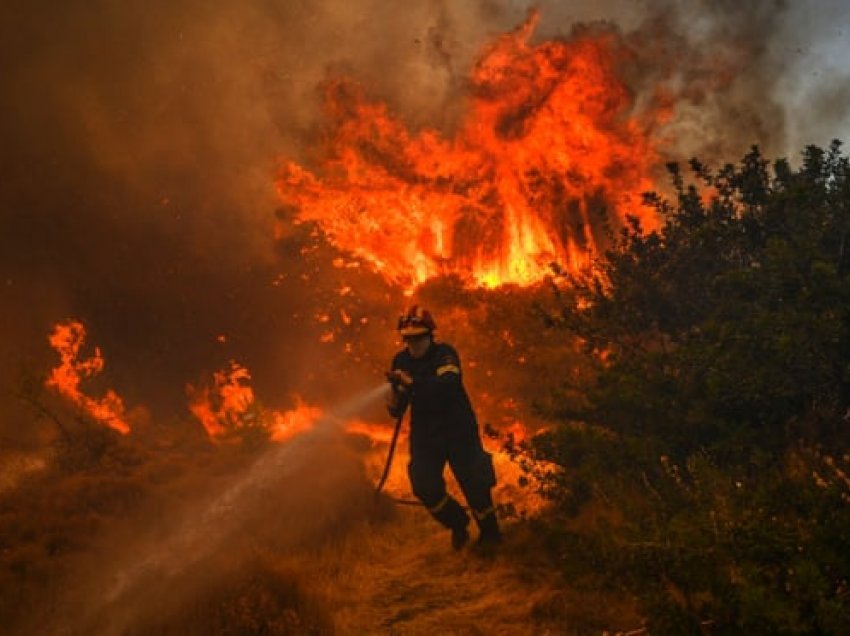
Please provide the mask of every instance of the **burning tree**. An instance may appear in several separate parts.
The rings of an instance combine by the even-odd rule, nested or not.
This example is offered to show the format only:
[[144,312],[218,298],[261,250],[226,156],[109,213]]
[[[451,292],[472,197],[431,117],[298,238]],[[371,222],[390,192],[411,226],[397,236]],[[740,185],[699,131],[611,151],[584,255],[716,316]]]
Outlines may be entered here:
[[290,223],[315,222],[335,245],[365,261],[391,281],[411,289],[437,275],[454,274],[473,284],[492,288],[507,283],[527,285],[544,279],[553,260],[573,269],[589,262],[590,255],[604,243],[599,213],[608,208],[611,220],[622,221],[627,212],[642,215],[646,225],[655,224],[651,211],[640,207],[640,194],[652,186],[652,174],[659,157],[652,129],[667,115],[657,101],[638,108],[636,97],[622,79],[622,67],[632,55],[624,41],[613,33],[586,31],[566,40],[529,44],[538,14],[514,32],[501,36],[482,53],[470,76],[470,101],[466,116],[450,139],[428,128],[414,133],[389,113],[385,104],[369,100],[361,87],[349,80],[330,80],[325,87],[325,103],[331,121],[315,172],[290,161],[282,166],[276,183],[281,198],[291,211]]

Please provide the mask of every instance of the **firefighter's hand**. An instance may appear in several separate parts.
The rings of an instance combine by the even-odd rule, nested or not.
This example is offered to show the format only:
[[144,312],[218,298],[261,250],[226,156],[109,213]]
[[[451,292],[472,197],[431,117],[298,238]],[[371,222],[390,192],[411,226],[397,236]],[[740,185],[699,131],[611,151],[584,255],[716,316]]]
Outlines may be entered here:
[[406,371],[399,369],[395,369],[386,375],[392,384],[405,388],[410,388],[413,384],[413,379]]
[[395,409],[399,406],[400,398],[396,391],[388,391],[386,397],[386,406],[390,413],[392,414]]

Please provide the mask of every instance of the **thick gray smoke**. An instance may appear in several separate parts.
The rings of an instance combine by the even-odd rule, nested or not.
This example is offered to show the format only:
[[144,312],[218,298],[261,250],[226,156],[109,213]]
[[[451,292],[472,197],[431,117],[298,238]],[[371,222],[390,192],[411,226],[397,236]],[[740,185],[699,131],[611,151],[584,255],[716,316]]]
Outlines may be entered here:
[[[2,295],[0,365],[2,386],[14,385],[20,365],[40,373],[54,361],[43,340],[53,323],[70,315],[82,318],[107,358],[109,381],[131,403],[152,405],[169,414],[184,403],[183,386],[233,356],[250,366],[259,385],[295,390],[316,364],[303,313],[317,284],[299,285],[300,253],[273,243],[275,163],[280,156],[310,162],[323,122],[319,85],[330,76],[352,76],[409,123],[449,131],[463,113],[466,75],[485,42],[524,21],[530,2],[513,0],[383,2],[379,0],[251,1],[207,3],[191,0],[162,3],[132,1],[62,2],[9,0],[0,7],[0,97],[4,106],[0,126],[0,288]],[[666,131],[670,156],[683,160],[696,153],[709,160],[734,160],[753,142],[774,154],[795,153],[803,143],[823,143],[848,131],[847,66],[848,9],[841,0],[812,3],[677,0],[568,2],[544,0],[536,40],[568,36],[577,21],[605,21],[629,40],[636,57],[628,78],[638,96],[661,80],[677,99],[679,112]],[[26,417],[3,402],[0,430],[18,430]]]
[[734,161],[753,144],[758,144],[769,155],[793,158],[807,144],[826,145],[834,138],[846,139],[850,133],[850,103],[844,96],[850,73],[850,6],[840,0],[797,2],[790,0],[720,1],[682,0],[606,0],[590,3],[552,1],[537,3],[544,15],[539,32],[541,37],[561,35],[575,21],[607,20],[616,24],[626,33],[633,34],[638,56],[643,56],[641,71],[654,80],[664,76],[676,93],[678,113],[666,131],[671,143],[669,150],[672,159],[682,160],[696,154],[709,161]]

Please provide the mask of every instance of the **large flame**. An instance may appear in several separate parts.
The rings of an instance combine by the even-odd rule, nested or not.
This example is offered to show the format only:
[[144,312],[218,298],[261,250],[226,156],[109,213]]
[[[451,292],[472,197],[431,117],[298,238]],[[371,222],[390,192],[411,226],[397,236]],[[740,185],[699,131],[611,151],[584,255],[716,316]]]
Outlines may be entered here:
[[228,368],[214,373],[212,383],[198,387],[187,385],[187,391],[190,401],[189,408],[193,415],[201,422],[210,438],[216,440],[235,438],[250,429],[258,429],[274,442],[283,442],[304,431],[310,429],[323,413],[320,408],[308,405],[296,395],[296,405],[293,409],[283,412],[264,408],[256,401],[253,389],[250,385],[251,375],[247,368],[234,361],[230,361]]
[[78,321],[71,320],[65,323],[56,324],[48,342],[60,354],[60,364],[52,370],[46,381],[47,386],[54,389],[96,420],[123,434],[130,433],[130,427],[125,417],[125,409],[121,397],[111,389],[100,399],[91,397],[80,391],[81,380],[93,377],[101,373],[105,364],[100,349],[96,347],[91,358],[79,359],[81,350],[85,342],[86,334],[83,324]]
[[[412,132],[382,104],[368,100],[354,83],[338,79],[327,85],[326,101],[332,123],[324,159],[316,173],[291,161],[282,166],[276,185],[282,201],[296,210],[295,222],[315,221],[336,246],[365,260],[387,278],[410,289],[433,276],[452,272],[475,284],[491,287],[506,283],[531,284],[547,274],[552,261],[569,270],[587,263],[597,248],[603,225],[594,214],[605,209],[616,224],[627,214],[641,216],[640,194],[653,186],[649,175],[658,158],[646,123],[662,113],[637,115],[634,97],[618,75],[629,54],[612,33],[578,35],[570,40],[528,44],[537,19],[535,15],[515,32],[501,36],[482,54],[471,75],[468,113],[451,139],[429,129]],[[643,212],[645,226],[655,223],[647,210]]]

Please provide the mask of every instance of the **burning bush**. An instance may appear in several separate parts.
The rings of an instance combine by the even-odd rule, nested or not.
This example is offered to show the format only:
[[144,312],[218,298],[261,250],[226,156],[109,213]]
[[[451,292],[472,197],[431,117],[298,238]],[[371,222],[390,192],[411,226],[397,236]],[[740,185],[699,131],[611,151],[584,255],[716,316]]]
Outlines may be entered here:
[[51,373],[46,382],[47,386],[55,390],[68,399],[90,417],[123,434],[129,433],[130,427],[126,419],[123,401],[119,395],[110,388],[101,399],[90,397],[79,388],[82,380],[96,376],[103,370],[105,363],[99,348],[95,348],[93,356],[86,359],[80,359],[81,350],[85,342],[86,332],[82,323],[74,320],[56,325],[49,339],[50,345],[60,354],[61,362]]
[[198,388],[188,384],[187,390],[190,400],[189,410],[203,425],[210,439],[215,441],[230,440],[245,440],[256,436],[276,442],[283,442],[311,428],[323,412],[320,408],[307,405],[296,395],[296,408],[283,412],[266,409],[255,398],[254,392],[250,385],[251,376],[248,369],[234,361],[230,361],[229,370],[216,371],[211,385],[204,385]]

